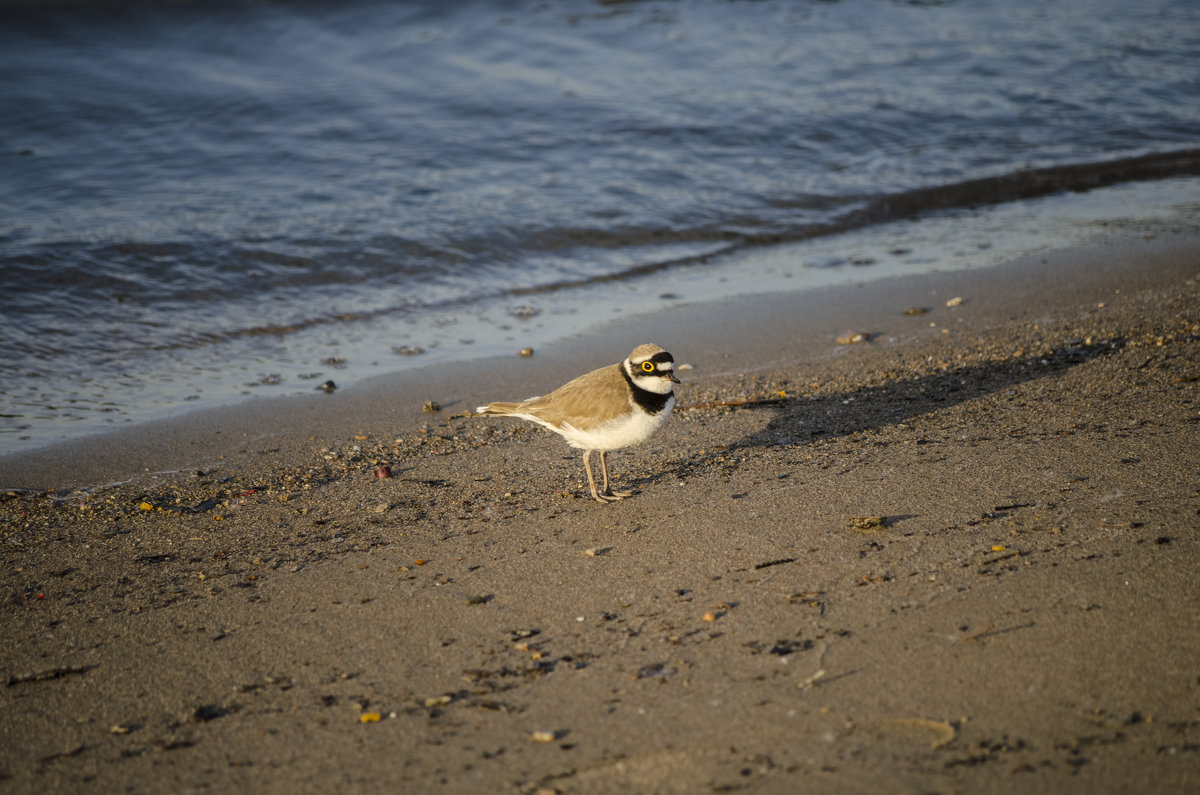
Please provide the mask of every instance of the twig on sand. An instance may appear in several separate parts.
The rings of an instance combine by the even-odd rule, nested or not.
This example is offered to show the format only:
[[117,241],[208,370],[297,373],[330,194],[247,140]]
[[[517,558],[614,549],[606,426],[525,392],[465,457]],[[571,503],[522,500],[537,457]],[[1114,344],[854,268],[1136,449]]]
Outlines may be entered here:
[[680,410],[690,410],[719,408],[742,407],[755,407],[771,405],[777,405],[785,402],[789,398],[781,397],[773,398],[749,399],[739,399],[724,401],[718,401],[696,404],[680,407]]
[[11,675],[6,679],[6,685],[11,686],[24,683],[46,681],[61,678],[69,675],[85,673],[97,667],[93,665],[83,665],[79,666],[62,666],[23,674]]

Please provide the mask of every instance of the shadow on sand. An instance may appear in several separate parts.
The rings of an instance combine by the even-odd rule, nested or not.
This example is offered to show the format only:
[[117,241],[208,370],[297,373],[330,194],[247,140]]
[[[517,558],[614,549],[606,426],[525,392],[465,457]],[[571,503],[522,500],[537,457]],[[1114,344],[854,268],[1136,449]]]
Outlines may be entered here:
[[1001,361],[988,361],[948,369],[912,378],[865,386],[849,391],[829,395],[774,398],[747,401],[744,405],[693,408],[692,411],[767,411],[773,415],[766,425],[728,446],[699,455],[635,484],[640,487],[664,478],[679,477],[701,470],[738,451],[760,448],[804,446],[814,441],[833,439],[881,429],[1026,382],[1061,373],[1083,362],[1119,350],[1124,344],[1120,339],[1093,344],[1065,345],[1046,354]]

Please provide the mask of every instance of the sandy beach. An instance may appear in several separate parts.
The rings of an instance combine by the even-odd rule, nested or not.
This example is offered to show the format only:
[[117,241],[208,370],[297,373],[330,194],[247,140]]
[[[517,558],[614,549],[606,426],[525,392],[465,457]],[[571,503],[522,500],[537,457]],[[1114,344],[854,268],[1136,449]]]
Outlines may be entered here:
[[[1039,254],[1000,267],[678,308],[592,330],[534,354],[412,373],[324,396],[255,401],[0,460],[0,644],[0,789],[9,792],[1056,792],[1196,792],[1200,776],[1200,237],[1135,229],[1087,248]],[[637,494],[607,507],[589,500],[579,454],[549,432],[519,422],[464,416],[477,403],[542,392],[650,340],[670,349],[684,369],[674,418],[651,443],[609,456],[616,484]]]

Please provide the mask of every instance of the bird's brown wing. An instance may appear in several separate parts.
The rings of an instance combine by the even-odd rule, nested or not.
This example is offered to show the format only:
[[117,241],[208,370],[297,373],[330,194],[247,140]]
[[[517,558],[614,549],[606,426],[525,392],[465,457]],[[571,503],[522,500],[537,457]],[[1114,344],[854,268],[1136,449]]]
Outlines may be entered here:
[[585,374],[576,378],[548,394],[521,404],[518,410],[556,426],[566,423],[581,430],[589,430],[630,410],[629,388],[620,370],[621,365],[615,364]]

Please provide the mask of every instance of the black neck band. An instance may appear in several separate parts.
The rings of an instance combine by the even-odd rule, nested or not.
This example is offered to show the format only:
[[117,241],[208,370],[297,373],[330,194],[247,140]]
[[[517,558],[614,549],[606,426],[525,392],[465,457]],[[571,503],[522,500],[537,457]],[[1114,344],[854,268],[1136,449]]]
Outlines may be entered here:
[[631,389],[633,398],[636,404],[651,415],[656,415],[664,409],[669,399],[673,396],[673,391],[662,394],[645,389],[639,386],[629,374],[625,366],[621,366],[621,372]]

